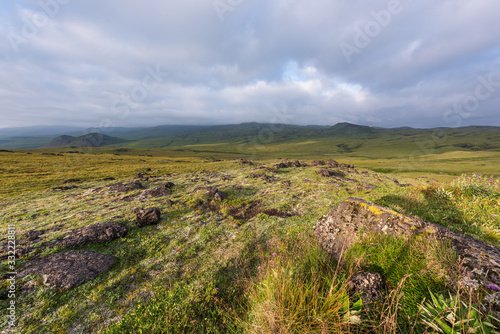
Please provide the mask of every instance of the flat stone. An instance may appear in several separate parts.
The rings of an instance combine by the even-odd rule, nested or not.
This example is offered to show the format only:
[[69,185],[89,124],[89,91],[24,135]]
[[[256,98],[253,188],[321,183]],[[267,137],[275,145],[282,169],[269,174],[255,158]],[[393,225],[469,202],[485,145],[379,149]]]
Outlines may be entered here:
[[68,231],[68,235],[62,239],[56,240],[55,245],[58,246],[62,246],[70,248],[83,246],[87,244],[108,242],[125,236],[129,230],[126,227],[119,223],[115,222],[104,222]]
[[72,289],[82,284],[95,278],[100,274],[108,271],[115,262],[115,258],[110,255],[100,254],[85,250],[73,250],[65,252],[55,253],[42,258],[35,259],[28,262],[27,268],[17,275],[19,279],[31,274],[41,274],[45,285],[58,290],[67,290]]

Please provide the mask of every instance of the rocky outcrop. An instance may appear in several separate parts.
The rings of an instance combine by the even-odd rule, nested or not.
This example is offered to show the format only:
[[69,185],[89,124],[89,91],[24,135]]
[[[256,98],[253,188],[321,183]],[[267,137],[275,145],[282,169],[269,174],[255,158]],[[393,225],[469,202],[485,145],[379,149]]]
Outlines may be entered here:
[[73,250],[65,252],[55,253],[42,258],[39,258],[29,261],[26,269],[20,272],[16,277],[22,278],[30,274],[42,274],[44,284],[58,290],[67,290],[72,289],[86,282],[95,278],[100,274],[108,271],[115,262],[115,257],[108,255],[100,254],[85,250]]
[[409,236],[422,235],[439,239],[446,239],[450,240],[455,250],[469,270],[470,275],[482,283],[500,285],[500,248],[468,236],[453,232],[441,226],[423,220],[417,217],[406,216],[384,207],[356,198],[350,198],[340,204],[320,219],[314,228],[319,241],[333,256],[337,257],[341,254],[343,247],[347,249],[363,235],[381,233],[392,235],[404,235]]
[[55,246],[62,246],[70,248],[83,246],[87,244],[108,242],[118,238],[124,237],[127,233],[127,228],[121,224],[116,222],[104,222],[68,231],[68,235],[62,239],[56,240]]

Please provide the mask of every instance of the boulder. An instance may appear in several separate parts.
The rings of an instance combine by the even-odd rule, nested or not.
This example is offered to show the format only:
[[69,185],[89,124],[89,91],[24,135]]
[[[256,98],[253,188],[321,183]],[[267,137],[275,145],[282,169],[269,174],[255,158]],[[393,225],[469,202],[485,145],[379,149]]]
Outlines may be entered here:
[[73,250],[65,252],[55,253],[42,258],[39,258],[29,261],[26,268],[17,275],[18,278],[22,278],[30,274],[41,274],[45,285],[58,290],[67,290],[72,289],[86,282],[95,278],[100,274],[108,271],[115,262],[115,258],[110,255],[100,254],[85,250]]
[[159,223],[161,219],[161,213],[159,209],[155,208],[147,208],[145,209],[141,208],[137,208],[133,211],[136,215],[136,222],[139,227],[142,227],[150,225],[154,225]]
[[382,277],[380,273],[363,272],[355,275],[350,278],[348,282],[349,289],[351,294],[361,293],[361,297],[363,301],[363,306],[371,302],[375,299],[381,296],[384,285]]
[[167,189],[171,189],[175,187],[175,184],[171,182],[166,182],[168,183],[165,183],[164,187]]
[[216,200],[217,201],[221,201],[227,198],[227,195],[224,193],[218,190],[217,186],[207,187],[207,191],[206,195],[210,198],[212,198]]
[[389,235],[404,235],[409,236],[422,235],[428,238],[450,240],[456,252],[460,257],[472,276],[483,284],[491,284],[500,285],[500,248],[474,238],[453,232],[441,226],[423,220],[417,217],[402,215],[386,207],[381,206],[356,198],[348,198],[319,220],[314,229],[321,245],[327,249],[333,256],[338,258],[343,248],[348,249],[359,239],[365,235],[381,233]]
[[69,231],[67,236],[54,242],[56,246],[62,246],[70,248],[83,246],[87,244],[108,242],[118,238],[124,237],[127,233],[128,229],[120,223],[114,222],[105,222],[71,230]]

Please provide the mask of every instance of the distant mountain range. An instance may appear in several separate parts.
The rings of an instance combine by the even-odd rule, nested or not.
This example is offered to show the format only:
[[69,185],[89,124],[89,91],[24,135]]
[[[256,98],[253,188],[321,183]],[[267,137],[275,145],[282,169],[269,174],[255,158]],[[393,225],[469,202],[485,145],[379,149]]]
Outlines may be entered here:
[[43,146],[44,148],[65,147],[72,147],[76,148],[81,147],[100,147],[118,144],[127,142],[129,141],[121,138],[113,137],[99,133],[93,133],[82,136],[76,137],[66,135],[62,135],[55,138],[50,141],[50,142]]
[[[63,147],[104,147],[173,148],[202,146],[218,144],[233,148],[239,145],[248,145],[254,143],[277,145],[285,144],[290,145],[313,141],[321,142],[326,147],[334,146],[338,152],[349,153],[364,150],[380,149],[389,145],[398,145],[402,150],[417,146],[424,152],[427,144],[443,151],[458,150],[500,150],[500,127],[484,126],[472,126],[457,128],[414,129],[410,127],[386,128],[365,126],[348,123],[339,123],[333,126],[305,126],[281,124],[244,123],[232,125],[202,126],[164,125],[147,128],[116,128],[103,131],[99,129],[79,129],[72,127],[37,127],[10,129],[0,129],[0,149],[25,149]],[[63,132],[52,134],[48,133],[57,130]]]

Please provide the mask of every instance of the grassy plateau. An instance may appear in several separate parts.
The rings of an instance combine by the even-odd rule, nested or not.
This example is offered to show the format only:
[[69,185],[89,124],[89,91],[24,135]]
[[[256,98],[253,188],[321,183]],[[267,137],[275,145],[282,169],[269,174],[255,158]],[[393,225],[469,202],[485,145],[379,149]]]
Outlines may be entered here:
[[[62,247],[48,247],[53,240],[63,237],[68,230],[101,222],[116,221],[129,227],[127,236],[104,244],[91,244],[79,248],[112,255],[118,260],[109,271],[70,291],[60,292],[45,286],[40,275],[31,275],[17,281],[18,326],[7,330],[7,318],[2,314],[0,326],[8,333],[498,333],[498,323],[484,307],[484,297],[491,292],[485,287],[465,289],[456,284],[461,263],[447,241],[425,242],[418,238],[375,235],[362,240],[343,255],[342,261],[336,262],[318,244],[312,228],[320,218],[348,197],[358,197],[500,246],[500,151],[493,149],[481,150],[458,148],[454,140],[447,141],[448,146],[423,148],[414,143],[378,140],[378,147],[366,139],[312,138],[276,139],[268,143],[232,140],[216,143],[185,143],[170,147],[142,148],[138,145],[120,144],[98,148],[55,148],[0,151],[0,219],[2,255],[6,255],[7,225],[16,225],[17,247],[23,247],[29,230],[45,230],[41,241],[33,245],[35,252],[17,257],[16,266],[20,271],[30,259],[66,250]],[[388,287],[373,304],[363,305],[359,295],[350,295],[347,281],[351,276],[362,271],[380,272]],[[144,189],[121,193],[111,191],[109,185],[136,181],[138,172],[146,172],[140,180],[147,189],[171,182],[175,184],[172,195],[165,197],[129,200],[130,196],[139,195]],[[322,176],[311,161],[330,159],[355,165],[357,172],[347,173],[342,181]],[[157,225],[140,228],[136,226],[133,208],[157,207],[162,211],[162,221]],[[215,186],[228,196],[220,202],[209,198],[203,188]],[[0,297],[2,311],[8,308],[8,282],[2,279]],[[274,165],[287,159],[299,159],[303,166],[278,168]],[[76,179],[71,189],[56,190],[67,179]],[[3,274],[9,271],[5,259],[0,265]],[[483,142],[461,138],[474,146]],[[241,163],[240,158],[252,160],[253,164]]]

